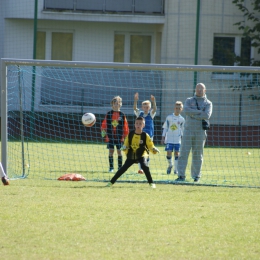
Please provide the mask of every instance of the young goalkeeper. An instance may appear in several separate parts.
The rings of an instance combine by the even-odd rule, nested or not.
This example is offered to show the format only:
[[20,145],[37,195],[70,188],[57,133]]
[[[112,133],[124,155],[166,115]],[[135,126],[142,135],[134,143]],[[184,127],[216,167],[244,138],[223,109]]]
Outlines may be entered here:
[[115,96],[111,101],[112,110],[107,113],[104,120],[103,121],[101,127],[101,135],[105,138],[105,142],[108,142],[107,147],[109,150],[109,172],[113,172],[114,170],[114,161],[113,157],[114,153],[114,147],[116,147],[118,156],[118,169],[122,166],[122,162],[123,160],[121,150],[120,150],[125,137],[126,137],[129,132],[128,122],[124,113],[120,111],[122,104],[122,98],[119,96]]
[[159,150],[154,146],[153,142],[150,137],[147,133],[143,132],[143,129],[145,125],[145,121],[143,117],[137,117],[135,121],[135,130],[131,131],[124,141],[124,145],[121,149],[126,153],[127,158],[123,166],[116,172],[114,176],[107,185],[107,187],[111,187],[122,174],[127,171],[127,169],[135,163],[139,163],[144,171],[148,182],[151,188],[157,188],[153,181],[148,164],[149,150],[154,154],[159,153]]

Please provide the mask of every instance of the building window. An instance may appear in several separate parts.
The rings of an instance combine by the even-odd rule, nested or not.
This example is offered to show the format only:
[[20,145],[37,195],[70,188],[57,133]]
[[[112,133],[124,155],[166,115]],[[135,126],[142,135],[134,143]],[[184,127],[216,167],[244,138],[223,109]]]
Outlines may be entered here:
[[37,34],[36,52],[36,59],[45,60],[46,43],[46,32],[44,32],[38,31]]
[[[230,66],[231,66],[237,65],[238,61],[240,66],[250,66],[251,52],[251,43],[250,39],[245,38],[241,37],[237,36],[239,37],[214,37],[213,58],[213,65]],[[237,60],[236,56],[240,56],[240,60]]]
[[116,34],[114,38],[114,62],[124,62],[124,53],[125,39],[125,35],[121,34]]
[[213,65],[232,66],[234,65],[235,53],[235,38],[233,37],[214,37],[213,57]]
[[116,33],[114,39],[114,62],[119,62],[142,63],[151,63],[153,58],[152,53],[152,45],[153,39],[152,35],[135,34],[127,33]]
[[[252,53],[251,48],[251,40],[240,36],[215,36],[214,38],[213,53],[212,63],[213,65],[222,66],[250,66],[251,62],[252,55],[250,54]],[[223,79],[224,77],[225,79],[225,75],[229,75],[234,73],[221,73],[217,72],[212,75],[221,74]]]
[[52,32],[52,44],[51,59],[54,60],[61,60],[72,61],[72,57],[73,41],[73,35],[74,34],[70,33]]
[[240,62],[240,66],[250,66],[251,64],[251,40],[247,38],[242,38],[241,41],[241,47],[240,56],[241,60]]
[[133,35],[131,35],[130,42],[131,42],[130,47],[130,62],[133,63],[151,63],[151,36]]

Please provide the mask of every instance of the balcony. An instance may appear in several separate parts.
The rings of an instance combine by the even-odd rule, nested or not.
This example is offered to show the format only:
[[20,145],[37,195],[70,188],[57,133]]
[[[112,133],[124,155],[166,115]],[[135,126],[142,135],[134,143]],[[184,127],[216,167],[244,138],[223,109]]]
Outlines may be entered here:
[[158,15],[164,15],[164,0],[44,0],[44,11],[63,11],[80,12],[103,13],[118,13],[135,14]]

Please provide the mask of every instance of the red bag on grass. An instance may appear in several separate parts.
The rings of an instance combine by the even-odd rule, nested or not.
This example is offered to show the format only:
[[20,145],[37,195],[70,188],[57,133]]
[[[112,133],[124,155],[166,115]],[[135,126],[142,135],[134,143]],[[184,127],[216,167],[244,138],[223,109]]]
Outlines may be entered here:
[[58,178],[58,180],[73,181],[79,181],[86,180],[82,175],[74,173],[69,173],[67,174],[66,174]]

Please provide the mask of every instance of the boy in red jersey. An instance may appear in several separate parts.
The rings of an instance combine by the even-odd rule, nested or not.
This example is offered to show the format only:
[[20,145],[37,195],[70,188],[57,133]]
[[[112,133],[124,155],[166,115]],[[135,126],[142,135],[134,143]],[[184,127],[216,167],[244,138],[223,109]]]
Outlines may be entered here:
[[126,117],[124,113],[120,111],[120,109],[122,105],[122,98],[119,96],[115,96],[112,100],[111,102],[112,110],[107,113],[104,120],[103,121],[101,127],[101,133],[102,137],[105,137],[105,142],[108,142],[107,147],[109,150],[109,172],[113,172],[114,170],[113,153],[114,155],[114,146],[116,146],[118,157],[118,168],[121,168],[122,164],[122,154],[121,150],[120,150],[125,137],[128,135],[129,131],[128,123]]

